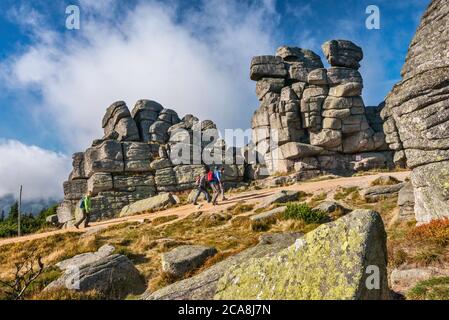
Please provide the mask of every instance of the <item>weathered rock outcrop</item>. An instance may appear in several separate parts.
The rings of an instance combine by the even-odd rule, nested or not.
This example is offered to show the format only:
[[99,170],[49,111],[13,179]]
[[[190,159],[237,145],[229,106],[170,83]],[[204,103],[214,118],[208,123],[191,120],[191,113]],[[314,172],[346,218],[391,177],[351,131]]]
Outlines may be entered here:
[[[204,171],[205,157],[221,156],[225,163],[224,180],[228,183],[239,183],[244,179],[244,159],[237,160],[236,152],[232,149],[233,158],[229,162],[229,151],[223,141],[219,139],[216,125],[210,120],[200,121],[192,115],[186,115],[182,120],[172,109],[166,109],[157,102],[149,100],[138,100],[131,113],[123,101],[116,102],[107,108],[102,124],[104,131],[104,137],[93,141],[92,146],[83,152],[73,154],[73,168],[68,180],[63,184],[64,192],[64,200],[58,208],[59,223],[68,227],[81,215],[78,203],[88,190],[93,192],[92,205],[92,220],[106,219],[117,216],[124,207],[127,207],[125,215],[138,212],[138,205],[132,206],[135,202],[156,196],[158,193],[183,191],[194,187],[196,176]],[[213,138],[206,141],[200,139],[206,135]],[[200,142],[196,141],[193,133],[199,134]]]
[[223,274],[232,266],[238,265],[251,258],[263,257],[267,255],[274,254],[294,243],[297,238],[303,235],[299,233],[287,233],[283,234],[275,234],[262,236],[259,244],[243,251],[212,266],[201,273],[192,277],[180,281],[154,292],[147,291],[142,295],[141,299],[148,300],[211,300],[215,296],[218,281]]
[[395,162],[406,162],[407,166],[413,170],[411,178],[414,187],[416,220],[420,223],[429,221],[434,218],[449,216],[449,67],[448,45],[449,33],[449,6],[445,0],[433,0],[422,18],[420,25],[410,45],[404,66],[401,72],[402,80],[396,84],[386,99],[386,105],[382,112],[382,116],[385,120],[384,128],[390,148],[395,151]]
[[[384,105],[374,108],[366,108],[361,97],[363,86],[362,78],[357,69],[363,57],[362,49],[350,41],[342,40],[333,40],[323,44],[323,51],[331,66],[328,70],[324,68],[319,56],[309,50],[292,47],[282,47],[278,49],[275,56],[262,56],[254,57],[251,63],[250,78],[257,81],[256,93],[261,103],[252,118],[253,140],[256,159],[252,164],[261,163],[267,167],[267,174],[292,171],[312,171],[318,174],[324,172],[337,173],[388,167],[392,165],[392,155],[389,151],[381,125],[380,111]],[[304,161],[309,167],[301,165]]]
[[133,264],[127,257],[117,254],[113,254],[114,246],[105,245],[96,252],[82,254],[61,262],[56,265],[64,272],[62,276],[48,285],[44,290],[57,290],[61,287],[81,291],[88,291],[95,290],[106,299],[123,299],[129,294],[141,294],[145,289],[145,281]]
[[388,286],[387,267],[386,235],[381,217],[378,213],[368,210],[356,210],[351,213],[333,222],[322,225],[296,241],[295,244],[275,255],[257,259],[252,259],[230,269],[219,281],[215,299],[290,299],[294,300],[311,299],[390,299],[390,292]]
[[162,270],[176,277],[180,277],[187,273],[187,272],[192,271],[201,265],[207,258],[211,257],[217,253],[216,249],[212,247],[203,246],[199,245],[184,245],[175,248],[169,252],[162,254]]

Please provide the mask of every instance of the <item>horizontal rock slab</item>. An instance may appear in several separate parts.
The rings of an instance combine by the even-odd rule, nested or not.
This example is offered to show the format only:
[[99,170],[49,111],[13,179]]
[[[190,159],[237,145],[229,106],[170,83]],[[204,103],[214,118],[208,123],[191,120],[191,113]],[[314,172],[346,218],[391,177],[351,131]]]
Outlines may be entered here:
[[133,215],[135,214],[153,210],[157,209],[166,208],[177,203],[176,199],[174,198],[172,194],[168,193],[161,193],[155,196],[135,202],[127,206],[123,207],[120,213],[120,217]]
[[396,197],[401,189],[404,185],[403,183],[400,183],[395,185],[379,186],[368,187],[361,192],[362,197],[367,201],[372,202],[378,201],[387,198]]
[[314,156],[318,155],[324,152],[324,149],[319,147],[307,144],[296,142],[289,142],[284,144],[277,149],[278,153],[279,159],[295,159]]
[[185,279],[177,282],[154,292],[148,291],[140,297],[144,300],[210,300],[214,297],[218,280],[231,266],[238,265],[251,258],[262,257],[267,255],[276,253],[280,250],[285,248],[294,243],[295,239],[302,236],[302,234],[296,233],[286,233],[284,234],[278,234],[264,237],[258,245],[247,249],[216,264],[207,269],[203,272],[190,278]]
[[339,85],[345,83],[358,83],[362,84],[363,82],[362,78],[359,72],[356,70],[348,68],[340,67],[332,67],[328,69],[327,70],[327,74],[328,82],[330,86]]
[[268,197],[261,202],[257,207],[258,208],[264,208],[276,203],[285,203],[291,201],[295,201],[299,200],[299,191],[291,191],[283,190],[281,191],[276,193]]
[[[265,299],[296,300],[345,300],[349,299],[362,300],[389,299],[390,295],[388,284],[386,264],[387,264],[386,235],[382,220],[378,213],[368,210],[356,210],[351,213],[333,222],[323,225],[305,235],[288,248],[272,256],[249,260],[228,270],[218,283],[215,299],[233,300],[237,299],[248,300]],[[378,283],[371,287],[369,275],[374,271],[378,277]]]
[[93,195],[97,195],[99,192],[108,191],[112,190],[114,188],[112,175],[111,173],[107,173],[97,172],[99,173],[94,173],[89,179],[87,182],[87,189],[92,192]]
[[267,56],[259,56],[252,59],[250,71],[250,76],[251,80],[259,80],[263,78],[286,78],[287,74],[287,69],[286,69],[283,61],[281,57]]
[[67,200],[76,200],[80,199],[86,194],[88,189],[87,186],[87,180],[85,179],[77,179],[75,180],[69,181],[65,181],[63,184],[64,198]]
[[182,245],[166,253],[162,253],[162,270],[176,277],[180,277],[187,273],[187,272],[192,271],[200,266],[209,258],[213,256],[217,253],[216,249],[212,247],[203,246],[199,245]]

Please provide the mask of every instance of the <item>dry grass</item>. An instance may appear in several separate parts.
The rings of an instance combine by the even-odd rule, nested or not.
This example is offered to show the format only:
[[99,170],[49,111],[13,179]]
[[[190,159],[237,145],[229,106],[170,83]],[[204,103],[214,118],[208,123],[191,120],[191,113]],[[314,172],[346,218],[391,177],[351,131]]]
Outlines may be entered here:
[[343,200],[347,198],[350,195],[358,191],[359,188],[355,186],[352,187],[342,188],[341,188],[335,193],[334,198],[336,200]]
[[377,178],[370,183],[370,186],[381,186],[394,185],[399,183],[402,182],[397,179],[397,178],[390,176],[382,176]]
[[154,218],[151,222],[153,226],[155,226],[163,224],[168,222],[171,221],[178,219],[180,217],[177,215],[171,215],[167,216],[163,216]]
[[413,240],[416,241],[424,242],[438,246],[447,246],[449,243],[449,219],[445,218],[443,219],[433,220],[430,222],[417,227],[411,230],[410,235]]
[[247,204],[243,201],[241,201],[228,208],[227,211],[231,213],[233,215],[238,215],[244,213],[249,212],[253,210],[255,205],[253,204]]
[[447,219],[433,220],[434,221],[416,227],[414,221],[406,223],[397,223],[387,229],[388,239],[388,246],[390,267],[397,267],[403,264],[421,266],[441,266],[449,261],[449,223]]
[[74,290],[70,290],[65,288],[56,289],[45,291],[35,294],[30,297],[31,300],[99,300],[104,299],[101,294],[94,290],[85,292],[79,292]]
[[312,197],[309,201],[308,204],[310,207],[314,207],[318,205],[319,203],[323,201],[327,198],[327,194],[326,192],[322,192],[322,193],[317,194]]

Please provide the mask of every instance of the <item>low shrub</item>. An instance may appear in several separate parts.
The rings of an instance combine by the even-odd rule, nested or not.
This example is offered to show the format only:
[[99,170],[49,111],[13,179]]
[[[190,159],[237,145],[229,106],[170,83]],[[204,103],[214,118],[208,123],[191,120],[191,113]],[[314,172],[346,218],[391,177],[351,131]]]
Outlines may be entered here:
[[410,233],[411,238],[416,241],[420,241],[441,246],[445,246],[449,244],[449,219],[445,218],[441,219],[433,220],[429,223],[418,226],[412,229]]
[[306,223],[306,224],[319,223],[325,222],[329,218],[325,212],[319,210],[315,210],[311,208],[306,204],[302,203],[292,203],[287,205],[287,209],[283,212],[282,217],[285,220],[292,219],[296,220],[300,220]]

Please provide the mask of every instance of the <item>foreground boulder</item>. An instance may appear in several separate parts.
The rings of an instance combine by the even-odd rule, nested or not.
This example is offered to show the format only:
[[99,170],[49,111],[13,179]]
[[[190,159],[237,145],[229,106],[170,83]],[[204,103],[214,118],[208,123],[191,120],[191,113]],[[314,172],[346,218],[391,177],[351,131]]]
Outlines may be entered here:
[[143,278],[130,260],[125,256],[117,254],[113,254],[114,247],[107,245],[100,248],[97,252],[78,255],[70,259],[58,263],[57,267],[64,271],[62,276],[48,285],[44,290],[56,290],[62,287],[69,289],[79,290],[84,292],[94,290],[106,299],[123,299],[129,294],[141,294],[145,289],[146,285]]
[[384,120],[384,128],[390,148],[395,151],[395,162],[406,162],[407,166],[413,170],[411,178],[414,189],[415,200],[414,207],[415,217],[418,223],[425,223],[436,218],[449,217],[449,102],[447,98],[449,93],[449,56],[447,52],[447,44],[449,39],[448,24],[449,5],[446,0],[432,0],[421,20],[420,24],[408,50],[406,61],[401,71],[402,80],[396,84],[386,98],[386,105],[382,113]]
[[276,253],[294,243],[295,239],[303,235],[299,233],[287,233],[285,234],[278,234],[262,237],[260,243],[212,266],[203,272],[195,276],[177,282],[154,292],[147,291],[142,295],[141,299],[148,300],[209,300],[213,298],[215,294],[218,280],[231,266],[238,265],[251,258],[263,257],[267,255]]
[[176,198],[170,193],[162,193],[152,197],[138,201],[126,206],[121,210],[120,215],[121,217],[126,216],[134,215],[135,214],[153,210],[157,209],[166,208],[177,203]]
[[[387,262],[386,235],[381,217],[378,213],[370,210],[355,210],[350,214],[331,223],[324,224],[295,242],[295,244],[273,256],[256,259],[252,259],[230,269],[219,281],[215,299],[286,299],[290,300],[315,299],[390,299],[390,293],[387,280]],[[377,278],[377,285],[369,279],[373,271]]]
[[214,256],[217,252],[216,248],[198,245],[184,245],[175,248],[169,252],[162,254],[162,267],[163,271],[175,276],[176,277],[180,277],[188,272],[193,270],[197,268],[203,264],[208,258]]

